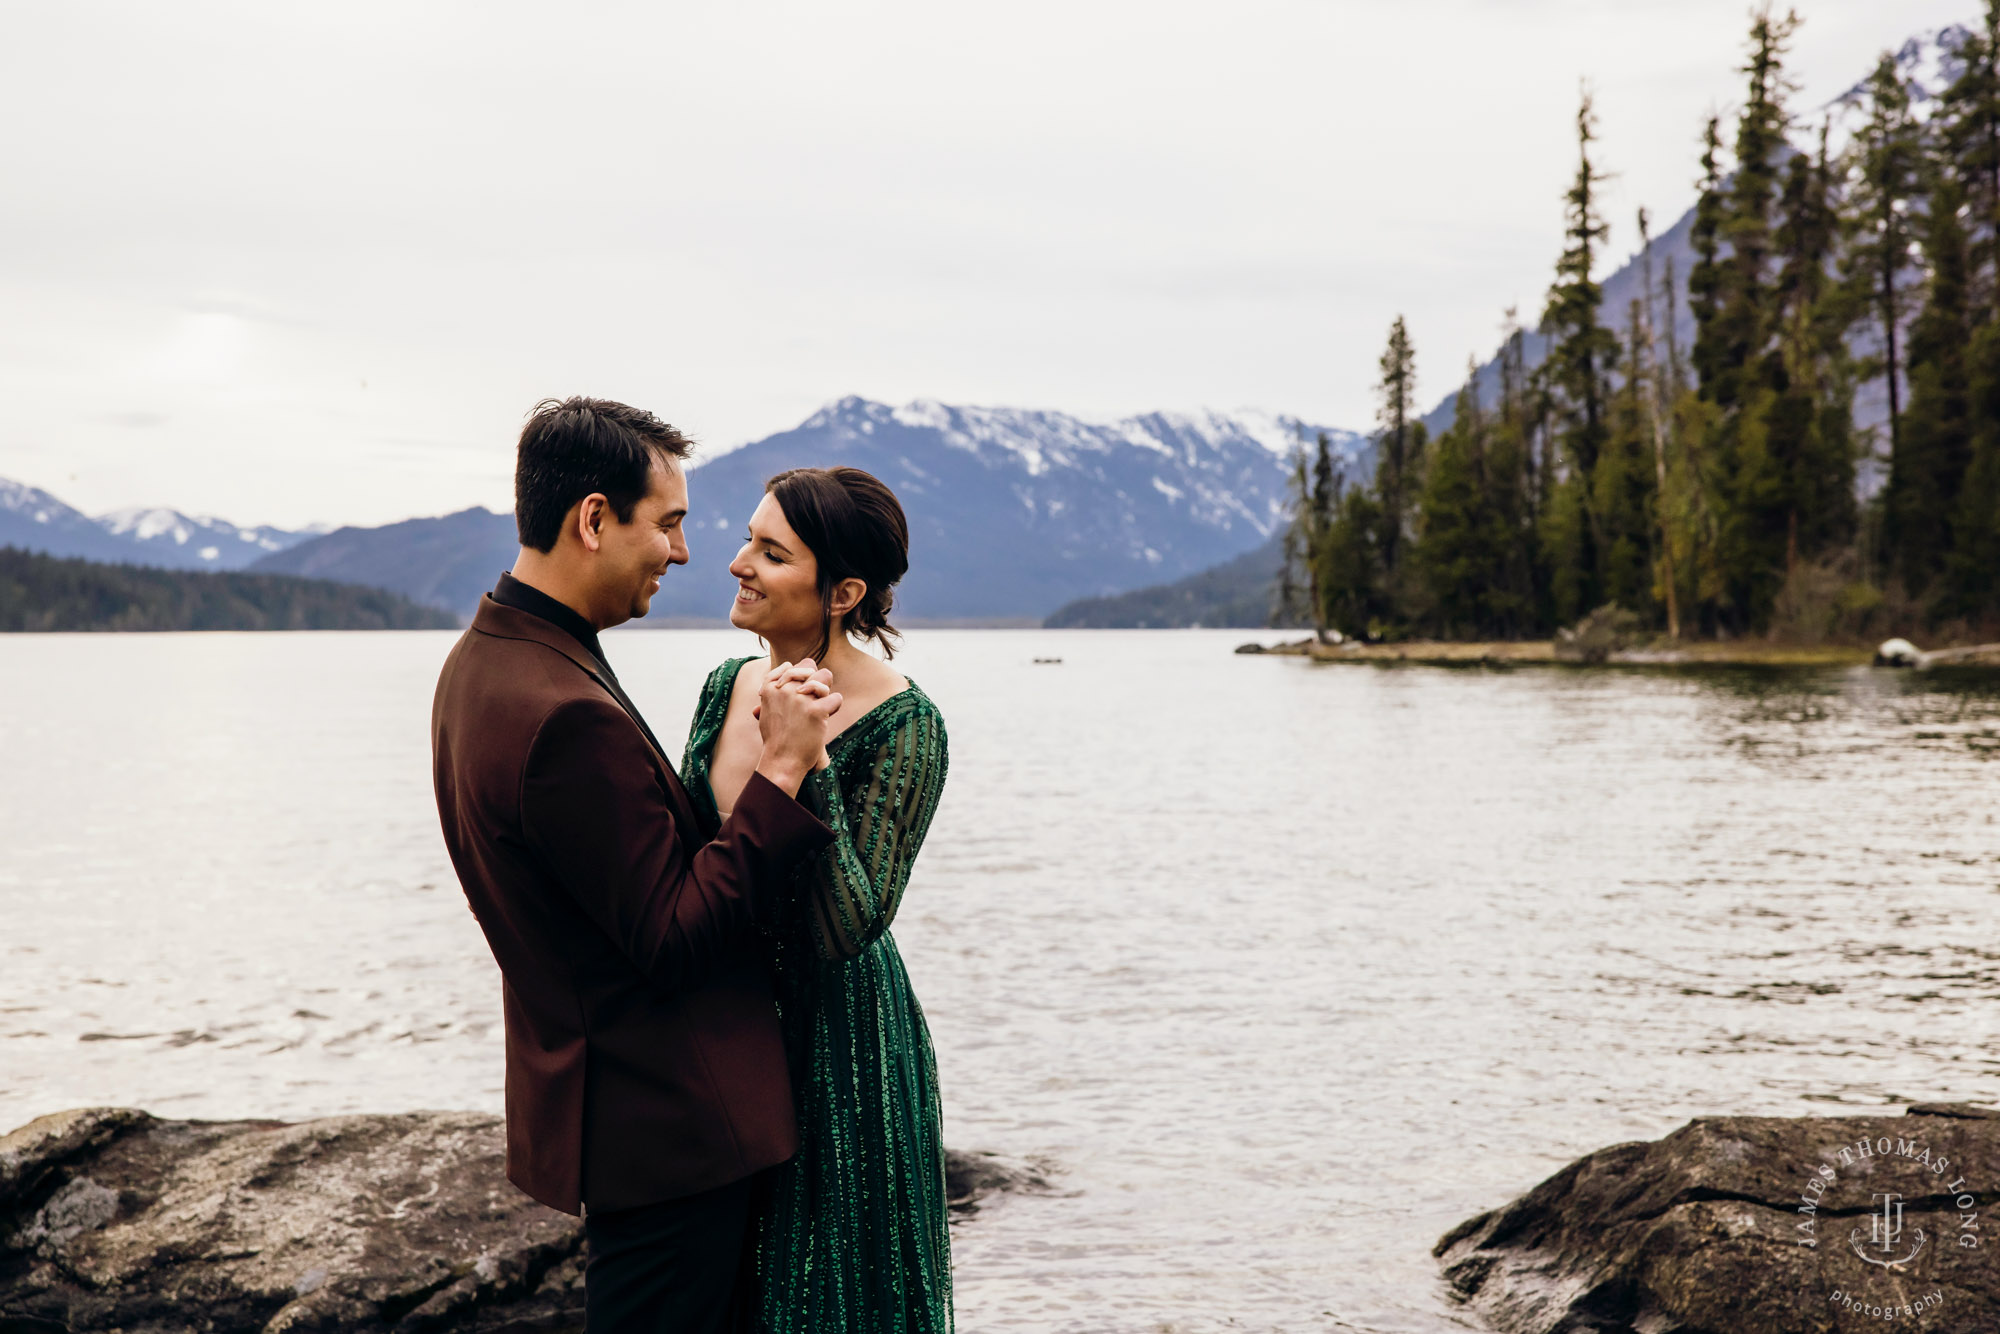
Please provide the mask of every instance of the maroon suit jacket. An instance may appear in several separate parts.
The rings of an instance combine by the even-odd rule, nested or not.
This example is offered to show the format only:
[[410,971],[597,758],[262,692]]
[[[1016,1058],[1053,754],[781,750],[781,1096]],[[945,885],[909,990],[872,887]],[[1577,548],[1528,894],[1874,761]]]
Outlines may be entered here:
[[434,782],[444,839],[466,895],[499,964],[505,990],[507,1177],[533,1197],[563,1212],[634,1207],[711,1189],[783,1161],[797,1149],[795,1116],[768,972],[750,948],[753,913],[832,835],[813,815],[762,776],[754,776],[720,829],[703,825],[671,765],[600,677],[598,663],[576,639],[547,620],[486,598],[443,667],[433,707]]

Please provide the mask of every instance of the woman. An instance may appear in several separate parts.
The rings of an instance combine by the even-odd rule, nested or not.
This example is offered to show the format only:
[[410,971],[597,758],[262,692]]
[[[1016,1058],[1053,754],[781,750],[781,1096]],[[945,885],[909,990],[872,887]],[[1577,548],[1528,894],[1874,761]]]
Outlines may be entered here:
[[828,670],[842,699],[821,765],[799,792],[835,833],[768,927],[781,1013],[799,1109],[800,1152],[775,1171],[770,1200],[756,1226],[755,1323],[764,1332],[892,1331],[925,1334],[952,1329],[947,1213],[935,1065],[925,1022],[888,929],[941,792],[947,767],[946,735],[938,710],[917,686],[857,644],[873,641],[892,657],[891,589],[907,568],[907,523],[893,492],[865,471],[834,468],[793,470],[773,477],[749,524],[749,539],[729,569],[740,583],[730,620],[770,644],[770,661],[731,659],[710,675],[695,714],[682,770],[689,791],[725,816],[754,769],[760,749],[755,710],[759,685],[773,668],[809,657]]

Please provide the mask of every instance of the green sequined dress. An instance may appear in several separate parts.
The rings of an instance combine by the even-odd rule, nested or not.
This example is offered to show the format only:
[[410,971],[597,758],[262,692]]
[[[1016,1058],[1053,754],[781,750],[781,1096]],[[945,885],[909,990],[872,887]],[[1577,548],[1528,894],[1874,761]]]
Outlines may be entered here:
[[[758,1221],[755,1311],[759,1329],[773,1334],[937,1334],[953,1328],[941,1119],[934,1057],[925,1022],[889,929],[941,792],[948,763],[943,718],[914,682],[841,732],[828,747],[831,766],[810,776],[798,796],[834,830],[835,840],[802,874],[769,929],[769,945],[798,1108],[800,1152],[774,1171],[769,1203]],[[681,770],[689,793],[715,813],[708,766],[744,657],[718,667],[703,687]]]

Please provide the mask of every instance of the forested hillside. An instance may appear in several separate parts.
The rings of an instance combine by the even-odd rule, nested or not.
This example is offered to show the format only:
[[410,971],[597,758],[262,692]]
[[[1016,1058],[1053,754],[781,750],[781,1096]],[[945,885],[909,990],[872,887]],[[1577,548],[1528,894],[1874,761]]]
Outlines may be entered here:
[[448,613],[418,605],[385,590],[290,576],[176,571],[54,557],[0,546],[0,632],[109,631],[438,629],[456,627],[457,619]]
[[[1808,121],[1790,107],[1785,61],[1797,20],[1760,10],[1748,36],[1742,105],[1729,124],[1711,116],[1702,143],[1682,312],[1673,276],[1647,242],[1639,290],[1623,309],[1608,309],[1596,274],[1608,229],[1598,198],[1604,174],[1588,95],[1574,122],[1578,153],[1554,278],[1535,324],[1547,357],[1531,366],[1522,330],[1505,342],[1492,389],[1460,392],[1451,425],[1433,436],[1410,410],[1417,355],[1400,319],[1381,358],[1381,441],[1373,480],[1351,486],[1332,462],[1303,456],[1295,465],[1284,591],[1292,614],[1357,637],[1533,638],[1613,603],[1670,636],[1776,635],[1801,640],[1922,630],[1934,636],[1990,634],[2000,620],[2000,0],[1989,0],[1983,28],[1943,34],[1939,86],[1927,91],[1891,52],[1850,98]],[[1856,429],[1856,394],[1880,392],[1888,403],[1882,428]],[[1864,500],[1855,482],[1864,462],[1884,469],[1887,481]]]

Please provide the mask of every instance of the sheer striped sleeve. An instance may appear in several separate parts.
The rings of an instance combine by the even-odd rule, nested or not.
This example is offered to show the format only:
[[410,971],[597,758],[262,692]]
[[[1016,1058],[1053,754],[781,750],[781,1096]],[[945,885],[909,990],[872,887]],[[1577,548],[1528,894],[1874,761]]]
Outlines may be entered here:
[[809,776],[810,799],[806,802],[834,832],[834,841],[807,866],[805,875],[820,957],[838,961],[857,957],[890,927],[942,790],[948,762],[947,741],[941,717],[925,696],[914,694],[909,705],[898,710],[892,722],[832,765]]

